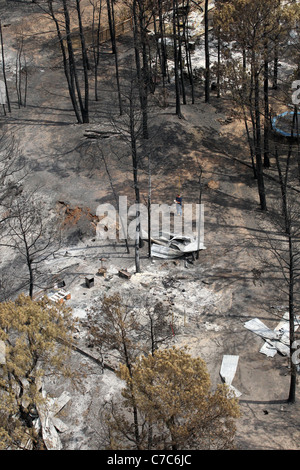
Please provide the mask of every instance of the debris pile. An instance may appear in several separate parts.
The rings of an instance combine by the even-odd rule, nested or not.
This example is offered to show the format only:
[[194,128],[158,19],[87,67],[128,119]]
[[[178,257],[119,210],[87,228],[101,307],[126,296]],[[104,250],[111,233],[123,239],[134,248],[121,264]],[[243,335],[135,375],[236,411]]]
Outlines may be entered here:
[[[260,350],[261,353],[266,355],[269,357],[274,357],[276,354],[278,352],[285,356],[290,356],[289,337],[289,315],[287,311],[283,316],[282,320],[279,323],[273,330],[267,327],[262,321],[257,318],[254,318],[248,321],[244,325],[245,327],[265,340],[264,344]],[[294,325],[295,331],[299,328],[300,317],[296,317]]]
[[62,450],[62,445],[59,434],[64,432],[69,428],[57,415],[68,402],[71,398],[67,392],[63,392],[58,398],[47,397],[43,388],[41,391],[44,400],[41,404],[37,405],[38,416],[35,423],[35,426],[37,430],[41,428],[43,439],[47,450]]
[[48,294],[48,297],[51,301],[56,302],[62,303],[66,300],[69,300],[71,297],[71,293],[66,291],[62,289],[57,292],[51,293]]
[[[40,386],[39,391],[40,397],[31,411],[32,421],[33,426],[36,432],[42,434],[43,440],[47,450],[62,450],[63,448],[62,443],[60,438],[60,434],[65,432],[68,430],[68,426],[57,416],[64,407],[70,401],[71,397],[68,392],[64,391],[58,398],[52,398],[46,394],[44,387],[41,383]],[[22,447],[26,450],[33,450],[33,444],[31,438],[23,440]],[[26,387],[26,383],[21,384]],[[23,404],[26,408],[26,403]]]
[[61,226],[68,238],[70,239],[74,238],[77,244],[77,239],[82,240],[86,235],[91,236],[95,236],[97,224],[98,224],[100,219],[97,215],[93,213],[89,207],[74,206],[72,207],[70,203],[63,201],[58,201],[57,206],[57,212],[59,217],[61,221]]
[[174,235],[176,234],[163,233],[160,237],[152,239],[151,252],[151,256],[159,258],[170,259],[179,258],[185,255],[195,253],[199,250],[203,250],[206,249],[202,241],[197,238],[198,237]]

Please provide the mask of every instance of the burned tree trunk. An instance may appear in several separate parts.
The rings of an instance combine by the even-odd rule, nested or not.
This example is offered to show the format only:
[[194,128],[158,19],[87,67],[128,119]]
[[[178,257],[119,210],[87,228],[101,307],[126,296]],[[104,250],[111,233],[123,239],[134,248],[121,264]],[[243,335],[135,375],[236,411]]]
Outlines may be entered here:
[[84,103],[80,98],[80,104],[83,123],[89,123],[89,80],[88,73],[89,65],[86,47],[84,34],[83,30],[82,19],[81,13],[80,0],[76,0],[76,7],[78,19],[81,46],[82,58],[84,78]]
[[210,63],[209,44],[209,40],[208,33],[209,35],[208,22],[208,0],[205,0],[204,20],[205,26],[205,102],[209,103],[210,99]]
[[259,196],[261,209],[264,211],[267,210],[264,182],[263,168],[261,152],[261,126],[260,117],[259,94],[259,72],[256,70],[254,70],[255,104],[255,133],[256,141],[255,145],[256,165],[256,170]]
[[8,87],[6,74],[5,59],[4,48],[3,37],[1,19],[0,21],[0,38],[2,57],[2,69],[3,77],[5,88],[8,111],[11,112],[11,108],[8,90]]
[[178,33],[177,28],[176,13],[178,10],[178,2],[177,0],[173,0],[173,29],[174,45],[173,43],[174,49],[174,65],[175,83],[176,105],[176,113],[179,118],[182,118],[181,108],[180,97],[180,86],[178,68],[179,70],[179,61],[178,52],[177,37]]
[[72,39],[71,21],[70,16],[68,0],[61,0],[62,10],[58,12],[54,11],[53,1],[49,0],[45,12],[49,14],[52,20],[54,21],[59,42],[62,55],[64,71],[66,78],[70,97],[72,104],[78,123],[89,123],[89,79],[88,75],[89,65],[82,22],[82,14],[80,4],[80,0],[76,0],[75,10],[77,13],[77,20],[79,29],[81,48],[81,54],[83,66],[84,97],[82,97],[80,78],[78,74],[77,66],[75,56]]
[[124,114],[123,113],[120,85],[119,67],[118,60],[118,54],[116,40],[115,24],[114,11],[114,1],[112,0],[107,0],[107,7],[109,26],[111,39],[112,49],[115,59],[115,68],[117,87],[118,99],[120,115]]

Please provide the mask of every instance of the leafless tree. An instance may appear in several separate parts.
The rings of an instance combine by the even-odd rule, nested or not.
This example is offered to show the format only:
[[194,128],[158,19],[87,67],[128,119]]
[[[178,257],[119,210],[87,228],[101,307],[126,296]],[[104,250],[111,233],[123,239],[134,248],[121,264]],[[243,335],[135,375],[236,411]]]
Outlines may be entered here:
[[112,51],[114,55],[115,61],[115,72],[117,88],[118,99],[120,115],[122,115],[123,111],[120,83],[119,63],[118,56],[118,51],[116,37],[115,19],[114,6],[115,0],[107,0],[107,10],[109,26],[112,46]]
[[22,30],[17,38],[17,47],[16,66],[15,81],[18,105],[19,109],[22,106],[26,107],[27,97],[28,84],[27,61],[26,56],[24,50],[24,35]]
[[[89,123],[89,64],[83,25],[81,1],[71,2],[68,0],[59,0],[57,3],[52,0],[39,0],[39,6],[51,19],[54,23],[60,47],[65,75],[67,82],[69,94],[78,123]],[[74,45],[72,37],[73,28],[79,28],[80,50],[80,58],[82,63],[83,73],[79,74],[78,57]]]
[[95,99],[97,102],[99,98],[98,95],[98,71],[100,59],[100,32],[102,13],[102,0],[89,0],[92,6],[92,46],[92,50],[94,69],[94,81]]
[[209,41],[209,29],[208,14],[209,0],[205,0],[204,7],[204,12],[205,34],[205,102],[209,102],[210,100],[210,62]]
[[7,79],[6,74],[5,55],[4,44],[1,19],[0,22],[0,43],[1,47],[2,63],[2,71],[5,88],[6,97],[8,109],[9,112],[11,112],[11,108],[9,95]]
[[176,12],[178,12],[178,0],[173,0],[173,18],[172,22],[173,26],[173,37],[174,59],[174,64],[175,84],[176,106],[176,113],[179,118],[182,117],[180,97],[180,90],[179,67],[179,59],[178,42],[178,38],[180,33],[178,29],[178,24]]
[[290,331],[289,330],[290,342],[290,359],[291,375],[289,396],[287,400],[293,404],[296,400],[297,366],[292,359],[295,349],[295,327],[296,313],[299,309],[299,303],[298,294],[300,278],[300,213],[298,207],[298,194],[293,191],[289,184],[289,179],[292,151],[292,147],[290,144],[288,153],[283,166],[279,157],[277,147],[275,155],[279,179],[281,194],[281,218],[282,222],[281,226],[282,234],[284,238],[283,243],[287,247],[283,250],[273,248],[276,258],[280,265],[282,274],[288,289],[288,304]]
[[27,172],[25,165],[25,161],[19,149],[18,144],[14,135],[7,131],[3,131],[0,136],[0,212],[0,228],[9,217],[9,215],[6,208],[9,207],[13,199],[23,191],[23,181]]
[[266,250],[265,265],[275,275],[273,282],[278,294],[281,303],[286,301],[288,314],[289,328],[289,351],[290,383],[289,392],[287,401],[293,404],[296,400],[297,368],[297,364],[293,358],[297,348],[296,333],[296,325],[298,324],[300,307],[299,289],[300,285],[300,225],[299,194],[295,185],[295,178],[293,170],[295,166],[295,161],[292,154],[292,145],[290,145],[287,156],[286,153],[281,154],[276,146],[274,156],[278,173],[279,193],[277,199],[270,208],[268,218],[270,225],[266,230],[265,226],[262,231],[263,235],[259,243],[260,254],[263,247]]
[[121,138],[130,149],[132,174],[136,208],[136,226],[135,249],[135,258],[136,272],[141,272],[139,248],[143,245],[141,230],[140,213],[139,209],[141,200],[140,193],[139,170],[141,169],[142,159],[146,156],[141,154],[141,142],[143,134],[143,118],[139,103],[139,93],[136,86],[136,80],[134,77],[134,73],[132,70],[132,77],[130,80],[128,88],[122,92],[122,97],[124,101],[123,114],[117,119],[112,116],[112,122],[113,126],[119,134]]
[[[101,160],[101,165],[103,163],[107,177],[108,177],[109,183],[115,200],[116,206],[117,208],[119,203],[118,196],[114,183],[113,176],[112,172],[109,166],[109,160],[105,155],[103,150],[97,141],[96,146],[94,142],[93,147],[93,154],[97,154],[97,160]],[[123,235],[124,234],[126,234],[127,229],[126,231],[125,223],[122,215],[120,210],[119,215],[119,219]],[[130,251],[128,240],[126,235],[125,240],[126,250],[129,255]]]
[[44,207],[37,194],[23,191],[22,194],[13,199],[7,209],[9,216],[7,221],[5,233],[3,235],[0,245],[6,247],[12,248],[16,254],[20,256],[28,270],[29,295],[32,299],[35,285],[36,285],[36,269],[59,248],[60,240],[60,233],[58,225],[52,226],[49,222],[49,214],[45,213]]

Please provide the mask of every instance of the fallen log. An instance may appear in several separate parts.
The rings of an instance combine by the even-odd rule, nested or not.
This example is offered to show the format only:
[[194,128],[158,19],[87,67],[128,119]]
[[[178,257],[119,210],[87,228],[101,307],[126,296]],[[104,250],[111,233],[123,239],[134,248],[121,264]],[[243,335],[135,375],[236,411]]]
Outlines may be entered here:
[[84,137],[95,139],[102,139],[109,138],[113,136],[119,135],[121,133],[114,131],[108,131],[93,129],[87,129],[84,134]]

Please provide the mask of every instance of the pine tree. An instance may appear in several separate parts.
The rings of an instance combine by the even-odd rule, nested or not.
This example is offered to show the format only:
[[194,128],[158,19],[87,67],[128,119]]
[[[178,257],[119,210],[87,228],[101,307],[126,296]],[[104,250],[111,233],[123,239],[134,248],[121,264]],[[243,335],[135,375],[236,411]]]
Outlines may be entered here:
[[130,372],[125,365],[120,366],[120,377],[126,381],[126,387],[123,392],[124,401],[121,405],[123,410],[130,410],[133,405],[137,408],[140,418],[139,422],[144,424],[140,426],[138,448],[131,431],[131,426],[126,413],[114,408],[114,413],[109,419],[112,446],[120,445],[126,448],[177,450],[184,449],[229,449],[234,447],[235,424],[234,419],[239,416],[239,410],[236,398],[230,397],[227,387],[223,385],[218,386],[214,392],[211,391],[211,381],[204,361],[200,358],[193,357],[184,350],[173,347],[169,349],[156,350],[153,355],[140,357],[131,368]]
[[36,406],[44,400],[40,391],[40,381],[46,372],[52,372],[57,377],[61,374],[65,377],[75,379],[77,374],[69,367],[68,360],[71,349],[69,345],[71,344],[75,323],[70,309],[63,304],[55,304],[46,298],[35,301],[22,294],[14,301],[8,301],[0,303],[0,339],[2,358],[0,365],[0,449],[23,449],[24,444],[30,439],[34,449],[43,448],[42,437],[36,434],[33,424],[33,418],[36,414]]

